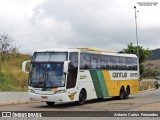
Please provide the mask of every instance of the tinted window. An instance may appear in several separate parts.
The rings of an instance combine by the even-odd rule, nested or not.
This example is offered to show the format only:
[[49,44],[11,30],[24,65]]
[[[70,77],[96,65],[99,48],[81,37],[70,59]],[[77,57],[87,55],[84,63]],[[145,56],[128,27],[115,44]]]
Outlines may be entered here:
[[102,55],[86,54],[82,53],[80,59],[80,69],[106,69],[110,70],[108,69],[117,70],[137,70],[137,58],[124,57],[118,56]]
[[111,63],[110,61],[111,65],[111,69],[119,69],[119,57],[115,56],[111,56]]
[[132,58],[132,68],[133,70],[137,70],[137,58]]
[[71,54],[70,52],[69,61],[70,59],[70,64],[74,66],[74,67],[78,67],[78,53],[72,52]]
[[131,58],[126,58],[126,69],[128,70],[132,70],[132,63]]
[[90,64],[91,59],[90,58],[90,54],[80,54],[80,69],[90,69],[91,63]]
[[126,69],[125,58],[123,57],[119,57],[119,66],[121,70],[125,70]]
[[67,88],[74,88],[76,84],[77,77],[78,67],[78,53],[74,52],[71,52],[69,58],[70,61],[68,71],[69,72],[67,78]]
[[34,53],[32,61],[39,62],[62,62],[66,60],[67,58],[67,53],[52,52],[36,52],[38,53]]
[[101,69],[109,69],[110,65],[110,56],[101,56]]
[[100,56],[98,55],[91,55],[91,69],[99,69],[100,67]]

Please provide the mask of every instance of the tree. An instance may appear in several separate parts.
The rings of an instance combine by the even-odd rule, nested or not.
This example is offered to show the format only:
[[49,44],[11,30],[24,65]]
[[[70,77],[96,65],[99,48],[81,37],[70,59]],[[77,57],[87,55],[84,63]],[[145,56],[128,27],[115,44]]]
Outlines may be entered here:
[[5,65],[4,61],[7,60],[8,57],[7,56],[8,53],[14,52],[18,52],[18,48],[15,46],[13,46],[13,40],[14,42],[13,38],[6,34],[2,34],[2,36],[0,33],[0,74],[2,69],[2,64]]
[[146,61],[149,56],[150,56],[151,52],[148,48],[146,49],[145,49],[141,46],[136,47],[138,46],[133,46],[133,44],[132,43],[128,44],[127,48],[125,48],[118,53],[123,53],[136,54],[138,57],[137,53],[137,49],[138,47],[139,55],[139,62],[140,74],[141,76],[144,71],[144,65],[142,63]]

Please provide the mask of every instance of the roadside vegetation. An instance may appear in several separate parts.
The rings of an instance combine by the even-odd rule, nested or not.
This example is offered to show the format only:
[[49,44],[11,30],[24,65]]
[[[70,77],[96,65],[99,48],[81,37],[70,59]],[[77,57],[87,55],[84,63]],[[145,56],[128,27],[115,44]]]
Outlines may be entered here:
[[14,45],[14,39],[8,35],[6,34],[0,34],[0,91],[23,91],[27,90],[27,74],[23,73],[22,73],[21,69],[21,65],[23,61],[30,59],[32,57],[29,55],[24,55],[19,53],[18,51],[19,47],[16,47],[15,43]]
[[27,82],[28,74],[22,72],[21,68],[22,64],[22,62],[26,60],[31,59],[31,55],[26,55],[18,53],[9,53],[8,56],[8,60],[5,60],[3,64],[2,63],[2,67],[0,75],[0,91],[26,91],[27,89]]

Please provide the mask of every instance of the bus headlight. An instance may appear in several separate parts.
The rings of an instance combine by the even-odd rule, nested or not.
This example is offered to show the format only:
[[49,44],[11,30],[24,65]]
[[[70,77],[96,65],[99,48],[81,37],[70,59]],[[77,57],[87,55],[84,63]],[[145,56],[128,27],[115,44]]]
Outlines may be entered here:
[[54,93],[57,94],[58,94],[66,92],[66,90],[58,90]]
[[34,93],[36,92],[32,89],[29,89],[28,92]]

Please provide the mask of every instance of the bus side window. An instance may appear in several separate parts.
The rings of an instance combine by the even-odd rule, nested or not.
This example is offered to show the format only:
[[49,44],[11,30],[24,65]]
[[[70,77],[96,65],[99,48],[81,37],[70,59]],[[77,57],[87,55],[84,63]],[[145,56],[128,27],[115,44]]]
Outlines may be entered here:
[[91,61],[90,63],[91,59],[90,61],[90,55],[88,54],[82,54],[84,53],[80,54],[80,69],[90,69],[91,65]]
[[137,68],[137,59],[136,58],[132,58],[132,68],[133,70],[137,70],[138,66]]
[[100,66],[101,64],[100,68],[103,69],[109,69],[110,67],[110,56],[107,55],[105,56],[102,55],[100,59],[100,64],[101,62]]
[[132,70],[132,63],[131,58],[128,58],[127,56],[126,60],[126,64],[127,70]]
[[113,59],[115,59],[116,69],[120,69],[119,58],[119,56],[117,56]]
[[111,56],[111,69],[115,70],[118,69],[119,69],[119,57],[115,56]]
[[112,56],[111,55],[110,62],[110,69],[114,69],[114,60]]
[[124,57],[120,57],[119,60],[120,69],[123,70],[127,69],[126,68],[125,59]]
[[91,55],[91,69],[99,69],[100,67],[100,56],[98,55]]

